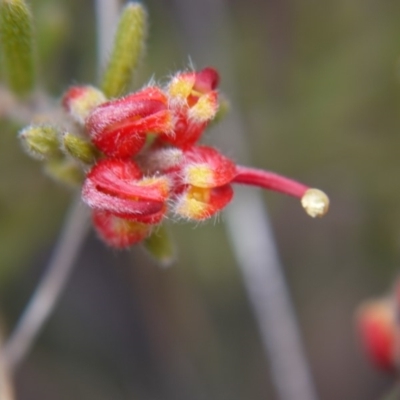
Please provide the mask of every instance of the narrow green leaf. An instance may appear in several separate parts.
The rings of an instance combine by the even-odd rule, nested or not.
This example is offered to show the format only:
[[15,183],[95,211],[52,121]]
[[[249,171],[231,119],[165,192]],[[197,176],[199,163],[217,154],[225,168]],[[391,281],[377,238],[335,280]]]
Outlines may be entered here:
[[58,128],[51,125],[29,125],[19,132],[19,137],[23,146],[32,157],[41,160],[48,158],[60,157],[62,153],[60,149],[59,134]]
[[134,71],[143,52],[145,39],[147,28],[147,16],[144,7],[138,3],[129,3],[123,10],[117,29],[112,52],[104,74],[101,87],[107,97],[116,97],[121,95],[128,90],[132,77]]
[[21,95],[27,94],[33,89],[35,82],[35,72],[33,50],[33,29],[32,16],[30,11],[24,0],[0,0],[0,47],[2,54],[1,58],[3,63],[5,76],[12,90]]
[[69,154],[75,159],[86,164],[90,164],[94,163],[99,155],[99,153],[95,147],[89,142],[79,137],[69,133],[66,133],[63,137],[63,143],[64,147],[68,154]]
[[174,247],[167,230],[163,224],[144,241],[144,245],[146,249],[150,254],[161,266],[166,267],[170,266],[175,260],[175,251]]

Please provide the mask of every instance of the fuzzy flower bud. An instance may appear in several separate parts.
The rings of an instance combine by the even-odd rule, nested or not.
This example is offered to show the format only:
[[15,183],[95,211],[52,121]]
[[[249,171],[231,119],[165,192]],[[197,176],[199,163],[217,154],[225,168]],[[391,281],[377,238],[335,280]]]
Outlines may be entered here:
[[63,107],[67,110],[73,119],[80,124],[83,125],[87,117],[92,110],[99,105],[107,101],[106,97],[101,91],[94,87],[90,86],[74,86],[69,89],[64,95],[62,99],[62,103]]
[[56,127],[49,125],[30,125],[19,132],[19,137],[24,147],[32,157],[41,160],[46,158],[57,157],[61,155],[59,137],[59,132]]

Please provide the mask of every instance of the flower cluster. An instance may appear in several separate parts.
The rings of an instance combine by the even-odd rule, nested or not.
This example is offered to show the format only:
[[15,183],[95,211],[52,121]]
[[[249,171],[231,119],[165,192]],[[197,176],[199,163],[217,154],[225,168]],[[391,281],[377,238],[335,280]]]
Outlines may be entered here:
[[[82,199],[92,209],[94,225],[100,237],[111,246],[123,248],[141,241],[150,235],[154,227],[162,222],[167,215],[178,218],[200,221],[210,218],[221,210],[231,201],[233,194],[232,184],[248,184],[278,191],[300,198],[303,206],[311,216],[322,216],[327,210],[329,201],[324,193],[273,173],[237,165],[214,148],[197,144],[208,124],[216,117],[219,106],[218,90],[219,76],[214,68],[206,68],[202,70],[177,73],[165,87],[151,85],[124,97],[108,100],[102,92],[91,86],[76,86],[69,89],[63,97],[62,102],[64,108],[82,131],[87,141],[70,134],[63,134],[63,149],[76,158],[92,165],[86,170],[82,191]],[[32,126],[22,132],[21,136],[32,145]]]

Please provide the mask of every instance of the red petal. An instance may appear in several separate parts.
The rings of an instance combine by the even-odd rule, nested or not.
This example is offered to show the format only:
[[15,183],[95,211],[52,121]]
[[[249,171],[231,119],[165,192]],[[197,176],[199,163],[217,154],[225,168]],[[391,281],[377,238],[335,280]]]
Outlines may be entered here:
[[145,134],[150,132],[157,133],[165,132],[171,130],[171,116],[166,107],[166,97],[160,89],[156,88],[148,88],[142,91],[132,94],[120,99],[114,100],[103,104],[95,108],[86,121],[86,127],[95,145],[109,157],[128,158],[140,151],[145,143]]
[[196,81],[195,79],[194,89],[202,93],[206,93],[213,90],[218,86],[220,79],[218,72],[214,68],[208,67],[196,73]]
[[182,149],[187,149],[194,145],[200,138],[205,129],[207,125],[207,122],[195,123],[197,122],[190,121],[188,114],[188,109],[181,109],[174,113],[174,122],[173,129],[172,133],[162,134],[160,137],[162,140]]
[[163,202],[168,198],[169,183],[166,177],[148,178],[142,178],[142,174],[138,167],[133,161],[127,160],[117,160],[107,159],[101,161],[93,167],[87,176],[83,187],[82,196],[83,200],[91,207],[95,209],[107,210],[115,214],[122,215],[138,216],[149,215],[157,213],[163,208]]
[[93,214],[93,223],[100,237],[108,244],[113,247],[120,248],[126,248],[145,239],[151,233],[151,226],[139,222],[127,220],[114,215],[108,212],[102,211],[95,211]]

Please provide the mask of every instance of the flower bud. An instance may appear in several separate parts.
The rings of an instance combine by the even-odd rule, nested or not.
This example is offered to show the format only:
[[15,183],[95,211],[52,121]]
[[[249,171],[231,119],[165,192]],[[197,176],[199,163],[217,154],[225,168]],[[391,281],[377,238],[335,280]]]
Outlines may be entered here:
[[45,158],[55,157],[59,157],[62,153],[60,149],[59,136],[59,132],[56,127],[49,125],[30,125],[19,132],[19,137],[24,147],[32,157],[41,160]]
[[69,89],[64,95],[62,99],[62,105],[69,113],[75,121],[82,125],[84,124],[85,120],[91,111],[95,108],[101,104],[106,102],[107,100],[105,96],[101,91],[94,87],[90,86],[74,86]]

